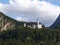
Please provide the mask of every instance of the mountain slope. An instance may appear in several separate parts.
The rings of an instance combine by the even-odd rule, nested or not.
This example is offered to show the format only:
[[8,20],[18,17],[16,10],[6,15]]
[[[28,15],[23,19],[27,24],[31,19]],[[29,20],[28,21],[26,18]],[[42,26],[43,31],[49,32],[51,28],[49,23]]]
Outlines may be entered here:
[[50,27],[51,28],[57,28],[55,27],[60,26],[60,13],[56,20]]
[[0,28],[1,32],[3,30],[11,29],[15,29],[17,21],[12,18],[11,18],[7,16],[1,12],[0,13]]

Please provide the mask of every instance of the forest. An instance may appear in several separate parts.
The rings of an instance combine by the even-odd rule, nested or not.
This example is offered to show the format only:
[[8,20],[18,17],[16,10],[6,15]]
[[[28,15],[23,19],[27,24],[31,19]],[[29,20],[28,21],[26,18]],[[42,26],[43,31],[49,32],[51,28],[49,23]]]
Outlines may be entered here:
[[60,27],[58,27],[55,29],[46,28],[38,29],[34,29],[26,27],[22,27],[24,28],[21,28],[13,30],[0,31],[0,45],[60,45]]

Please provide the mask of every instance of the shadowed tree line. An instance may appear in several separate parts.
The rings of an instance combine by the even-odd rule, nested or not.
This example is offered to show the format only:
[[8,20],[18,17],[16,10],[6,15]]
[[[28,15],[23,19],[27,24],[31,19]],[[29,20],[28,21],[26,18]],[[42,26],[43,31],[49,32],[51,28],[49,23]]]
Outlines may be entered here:
[[[58,29],[51,29],[47,28],[39,29],[35,29],[24,27],[26,28],[22,27],[24,28],[21,28],[13,30],[2,31],[2,33],[0,30],[0,45],[60,45],[60,30]],[[59,27],[58,26],[58,28],[59,28]]]

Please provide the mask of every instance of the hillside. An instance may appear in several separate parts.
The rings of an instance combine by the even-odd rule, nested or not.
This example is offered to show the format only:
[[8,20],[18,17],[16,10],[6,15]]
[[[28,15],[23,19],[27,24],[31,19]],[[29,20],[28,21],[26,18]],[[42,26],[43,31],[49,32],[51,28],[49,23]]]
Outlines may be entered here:
[[24,23],[26,23],[28,22],[18,21],[8,16],[1,12],[0,13],[0,29],[1,31],[11,29],[9,30],[13,29],[17,29],[23,27]]
[[60,30],[54,30],[46,28],[42,29],[33,29],[25,27],[26,28],[15,29],[17,30],[12,30],[3,31],[1,32],[0,30],[0,45],[60,45]]
[[0,13],[0,29],[1,31],[11,29],[16,29],[24,26],[22,25],[26,22],[21,21],[18,21],[8,16],[1,12]]
[[7,16],[1,12],[0,13],[0,28],[1,32],[3,30],[11,29],[15,29],[16,25],[16,23],[17,21]]
[[56,27],[60,26],[60,15],[59,15],[56,20],[50,27],[51,28],[58,28]]

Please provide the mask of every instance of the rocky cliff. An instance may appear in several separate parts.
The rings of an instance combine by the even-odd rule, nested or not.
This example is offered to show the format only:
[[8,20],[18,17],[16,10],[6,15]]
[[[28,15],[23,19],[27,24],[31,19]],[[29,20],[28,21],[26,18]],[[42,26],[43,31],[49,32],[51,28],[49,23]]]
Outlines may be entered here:
[[0,30],[2,31],[3,30],[14,29],[16,28],[16,25],[17,21],[7,16],[1,12],[0,13]]

